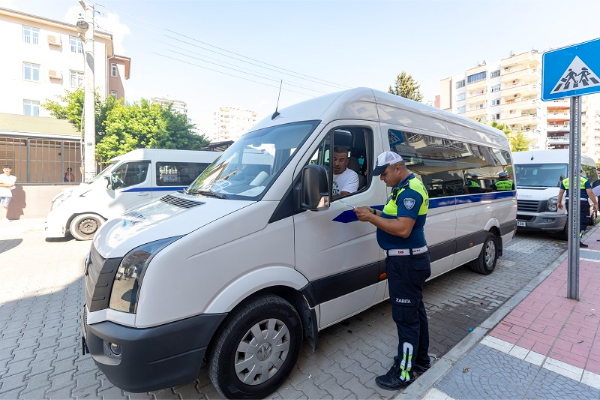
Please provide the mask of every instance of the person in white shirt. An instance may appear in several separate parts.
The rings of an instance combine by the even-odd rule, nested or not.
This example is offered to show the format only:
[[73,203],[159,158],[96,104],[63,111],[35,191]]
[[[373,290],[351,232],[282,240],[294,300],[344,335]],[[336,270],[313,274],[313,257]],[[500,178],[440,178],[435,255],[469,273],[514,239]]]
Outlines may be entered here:
[[347,168],[349,159],[348,154],[348,149],[343,147],[334,147],[333,170],[334,174],[333,181],[333,198],[339,197],[345,195],[356,192],[358,190],[359,180],[358,174],[354,171]]
[[15,188],[16,178],[15,176],[11,175],[12,169],[10,165],[6,165],[3,170],[4,173],[0,175],[0,221],[4,222],[8,222],[8,219],[5,220],[7,214],[8,206],[12,198],[12,193],[11,191]]

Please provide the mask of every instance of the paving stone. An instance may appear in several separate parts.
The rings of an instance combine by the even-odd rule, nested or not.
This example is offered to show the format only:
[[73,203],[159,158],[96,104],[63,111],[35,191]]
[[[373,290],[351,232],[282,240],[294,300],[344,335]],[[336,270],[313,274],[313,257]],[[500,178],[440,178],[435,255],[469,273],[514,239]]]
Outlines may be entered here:
[[109,400],[116,399],[127,399],[127,397],[122,390],[113,386],[114,387],[107,388],[103,390],[98,391],[98,396],[102,398],[103,399]]

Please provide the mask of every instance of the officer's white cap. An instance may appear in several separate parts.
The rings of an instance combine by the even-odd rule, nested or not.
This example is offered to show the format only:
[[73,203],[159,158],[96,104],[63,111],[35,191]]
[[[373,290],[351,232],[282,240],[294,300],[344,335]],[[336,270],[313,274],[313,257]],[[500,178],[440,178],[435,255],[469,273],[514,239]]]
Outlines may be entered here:
[[399,162],[403,160],[401,156],[394,152],[387,151],[382,153],[378,156],[376,161],[376,165],[373,171],[373,175],[377,176],[383,173],[388,166]]

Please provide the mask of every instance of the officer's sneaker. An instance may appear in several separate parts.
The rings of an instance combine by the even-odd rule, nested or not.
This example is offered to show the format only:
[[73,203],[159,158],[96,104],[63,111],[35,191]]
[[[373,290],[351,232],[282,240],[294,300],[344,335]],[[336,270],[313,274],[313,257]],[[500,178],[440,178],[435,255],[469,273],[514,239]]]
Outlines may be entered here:
[[395,357],[393,366],[391,368],[385,375],[379,376],[376,379],[376,384],[380,387],[384,389],[394,391],[409,386],[415,379],[413,375],[409,372],[410,380],[401,380],[400,375],[401,371],[396,357]]
[[421,375],[422,374],[426,372],[431,366],[431,363],[426,363],[428,364],[417,364],[414,366],[413,366],[412,370]]
[[582,242],[580,242],[580,248],[585,248],[589,247],[588,245]]

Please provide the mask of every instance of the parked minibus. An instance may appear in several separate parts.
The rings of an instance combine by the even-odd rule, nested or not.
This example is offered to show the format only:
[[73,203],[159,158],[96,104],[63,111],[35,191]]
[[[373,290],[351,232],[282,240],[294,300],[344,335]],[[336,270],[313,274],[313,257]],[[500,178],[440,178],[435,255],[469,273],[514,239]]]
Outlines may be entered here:
[[[432,262],[432,278],[468,262],[477,273],[492,274],[499,256],[516,231],[516,191],[492,191],[499,174],[513,171],[511,153],[506,134],[482,124],[403,98],[364,87],[316,98],[281,110],[261,121],[223,153],[182,193],[173,193],[106,222],[95,237],[85,265],[86,298],[82,316],[84,351],[89,351],[100,369],[113,384],[127,391],[140,392],[184,384],[195,380],[204,361],[208,364],[208,375],[219,392],[229,398],[263,398],[278,388],[294,367],[304,338],[316,349],[319,331],[389,298],[384,252],[377,246],[375,226],[357,221],[354,211],[344,203],[382,209],[391,190],[372,173],[377,155],[384,151],[396,151],[429,191],[430,201],[425,231]],[[360,176],[358,191],[332,199],[332,148],[345,147],[349,154],[349,166]],[[131,278],[116,277],[118,269],[127,270]],[[477,191],[467,182],[477,182]]]
[[[517,226],[519,230],[528,231],[538,230],[556,233],[566,239],[568,235],[568,229],[566,208],[558,209],[558,195],[562,180],[568,177],[569,149],[557,149],[555,150],[541,150],[518,152],[513,153],[516,178],[518,207],[517,214]],[[593,158],[586,155],[581,155],[581,165],[584,171],[583,175],[592,182],[597,180],[596,164]],[[594,224],[597,216],[597,212],[591,212],[591,224]]]
[[77,240],[91,240],[100,226],[108,219],[121,215],[128,209],[159,198],[168,193],[184,189],[199,176],[201,172],[219,156],[221,152],[153,149],[137,149],[110,160],[107,167],[89,182],[73,188],[66,189],[53,198],[51,210],[46,219],[45,234],[46,238],[63,238],[69,233]]

